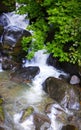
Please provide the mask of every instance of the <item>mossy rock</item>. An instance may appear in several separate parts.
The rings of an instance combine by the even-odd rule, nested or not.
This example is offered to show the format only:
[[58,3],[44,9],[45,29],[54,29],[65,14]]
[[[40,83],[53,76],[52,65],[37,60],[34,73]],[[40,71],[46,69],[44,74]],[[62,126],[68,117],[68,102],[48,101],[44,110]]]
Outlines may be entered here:
[[4,103],[2,102],[4,102],[2,98],[0,98],[0,105]]
[[2,97],[0,97],[0,123],[3,123],[4,121],[4,116],[3,103],[4,101]]
[[0,105],[0,123],[3,123],[4,121],[4,111],[2,105]]
[[28,108],[24,110],[21,118],[20,121],[21,122],[25,121],[34,111],[34,108],[31,106],[28,107]]

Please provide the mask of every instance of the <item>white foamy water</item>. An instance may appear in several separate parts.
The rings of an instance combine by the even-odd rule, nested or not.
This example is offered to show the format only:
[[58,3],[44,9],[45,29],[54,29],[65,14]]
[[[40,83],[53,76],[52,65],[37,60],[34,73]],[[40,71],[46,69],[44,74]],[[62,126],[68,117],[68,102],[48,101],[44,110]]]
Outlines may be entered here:
[[18,124],[18,127],[22,128],[24,130],[35,130],[35,128],[33,120],[33,116],[32,115],[23,122],[21,123],[19,123],[20,117],[22,116],[21,112],[20,114],[18,113],[14,115],[14,122],[17,126]]
[[2,59],[0,57],[0,72],[4,71],[2,69],[2,63],[1,65]]
[[29,24],[29,20],[25,18],[28,16],[26,14],[22,15],[17,14],[14,12],[10,12],[8,13],[4,13],[4,14],[9,20],[10,21],[8,26],[12,25],[15,26],[20,27],[18,28],[26,29],[27,25]]
[[61,105],[55,104],[54,104],[51,110],[51,113],[48,115],[51,121],[51,125],[49,129],[47,130],[61,130],[62,126],[63,128],[63,123],[61,123],[61,122],[56,120],[56,117],[59,112],[60,115],[61,111],[60,112],[55,108],[58,108],[64,111],[60,106]]
[[58,78],[61,73],[64,74],[63,72],[60,72],[53,67],[52,66],[48,66],[46,63],[47,57],[48,59],[49,54],[45,54],[45,50],[38,50],[40,51],[36,52],[34,57],[31,61],[27,61],[25,65],[26,67],[29,66],[38,66],[40,69],[40,73],[34,78],[33,83],[33,87],[31,87],[30,91],[28,91],[24,93],[26,98],[28,99],[29,103],[35,103],[41,101],[44,94],[43,87],[42,89],[42,84],[45,80],[47,78],[51,76]]
[[[70,116],[74,113],[70,112],[66,107],[65,109],[60,106],[60,105],[56,103],[57,104],[53,104],[51,111],[50,115],[49,113],[48,115],[51,121],[51,125],[49,129],[48,127],[48,130],[61,130],[62,128],[65,124],[65,122],[67,122],[67,117]],[[68,115],[69,116],[67,116],[67,115]],[[67,124],[68,123],[66,123],[66,124]]]
[[4,71],[2,69],[2,65],[0,63],[0,72]]
[[[40,73],[35,77],[33,81],[32,86],[30,86],[29,92],[28,90],[23,93],[23,97],[27,99],[28,104],[33,104],[38,103],[43,100],[43,97],[45,93],[44,92],[42,87],[42,83],[46,80],[45,79],[51,76],[58,78],[60,74],[65,74],[62,72],[60,72],[53,67],[52,66],[48,66],[46,63],[47,57],[48,59],[49,54],[45,54],[45,52],[44,54],[45,50],[38,50],[40,51],[36,52],[34,57],[31,61],[27,61],[25,65],[26,67],[29,66],[39,66],[40,70]],[[28,118],[27,120],[22,123],[20,123],[18,122],[20,118],[21,114],[16,114],[14,117],[14,121],[20,124],[20,126],[22,126],[24,130],[32,130],[33,127],[33,129],[34,130],[33,117]],[[61,130],[61,129],[63,125],[62,123],[57,121],[56,119],[56,115],[55,117],[54,113],[57,114],[56,111],[57,110],[53,108],[51,114],[50,113],[51,124],[50,128],[47,130]],[[41,127],[41,130],[43,130],[43,127]],[[31,125],[32,127],[30,127]]]

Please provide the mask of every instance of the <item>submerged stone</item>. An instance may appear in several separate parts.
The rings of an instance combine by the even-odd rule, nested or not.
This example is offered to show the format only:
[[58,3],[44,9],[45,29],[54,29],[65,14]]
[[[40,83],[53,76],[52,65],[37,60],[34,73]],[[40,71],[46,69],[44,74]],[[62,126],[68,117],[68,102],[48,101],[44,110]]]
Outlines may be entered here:
[[4,118],[5,120],[4,113],[3,104],[3,100],[1,96],[0,99],[0,123],[4,123]]
[[28,108],[24,110],[22,116],[20,120],[20,122],[24,122],[34,111],[34,108],[31,106],[28,107]]

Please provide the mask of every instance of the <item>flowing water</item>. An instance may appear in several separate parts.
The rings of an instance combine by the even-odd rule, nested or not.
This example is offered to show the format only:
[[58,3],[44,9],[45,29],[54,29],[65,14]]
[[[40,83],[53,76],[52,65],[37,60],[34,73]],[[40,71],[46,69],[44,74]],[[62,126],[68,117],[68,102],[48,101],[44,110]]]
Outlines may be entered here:
[[[6,72],[2,71],[1,66],[0,64],[0,94],[4,97],[5,101],[5,106],[4,104],[5,112],[5,118],[6,116],[5,125],[5,130],[35,130],[35,127],[33,121],[33,117],[32,115],[25,121],[21,123],[19,121],[22,115],[22,110],[26,108],[27,106],[32,105],[35,109],[39,109],[35,107],[40,107],[43,103],[44,101],[49,100],[49,97],[45,93],[42,88],[42,84],[45,80],[47,78],[51,76],[58,78],[61,73],[64,74],[66,74],[62,72],[57,70],[53,67],[46,64],[46,61],[49,55],[45,53],[45,50],[38,50],[40,51],[36,52],[34,57],[31,61],[27,61],[25,65],[23,66],[39,66],[40,70],[40,73],[33,79],[32,84],[28,84],[22,85],[24,84],[18,84],[14,82],[10,81],[8,74],[8,72]],[[19,14],[11,13],[7,13],[9,14],[5,14],[9,20],[10,21],[9,25],[15,25],[19,27],[21,27],[25,29],[28,24],[28,20],[25,20],[26,15],[22,16],[17,15]],[[51,121],[51,125],[49,129],[48,127],[48,130],[61,130],[63,123],[57,121],[55,115],[54,117],[54,113],[57,113],[55,108],[53,107],[51,111],[51,114],[48,115]],[[43,126],[40,130],[44,130]]]

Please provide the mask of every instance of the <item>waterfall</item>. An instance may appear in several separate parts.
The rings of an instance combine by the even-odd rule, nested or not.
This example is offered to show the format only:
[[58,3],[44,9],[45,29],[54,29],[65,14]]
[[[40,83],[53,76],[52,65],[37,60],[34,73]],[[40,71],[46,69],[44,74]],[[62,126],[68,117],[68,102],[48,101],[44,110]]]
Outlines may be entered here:
[[[28,90],[23,93],[23,98],[27,99],[29,105],[30,103],[30,105],[33,104],[40,103],[43,99],[45,97],[43,97],[45,94],[43,90],[42,89],[42,84],[45,80],[47,78],[51,76],[58,78],[60,74],[66,74],[63,72],[59,71],[53,67],[52,66],[48,66],[46,63],[47,57],[48,59],[49,54],[47,54],[46,55],[45,50],[38,50],[40,51],[36,52],[34,58],[30,61],[26,61],[26,62],[25,66],[27,67],[28,66],[39,66],[40,70],[40,72],[33,80],[32,86],[31,87],[29,91]],[[22,114],[17,113],[17,114],[14,115],[14,120],[16,124],[17,122],[17,125],[21,125],[19,126],[23,127],[24,130],[32,130],[32,126],[33,128],[33,130],[36,130],[34,129],[35,127],[33,123],[33,118],[32,116],[28,119],[22,123],[20,124],[18,121],[20,118]],[[51,111],[51,113],[49,117],[50,117],[51,121],[51,125],[49,129],[47,130],[61,130],[61,129],[63,125],[62,123],[58,122],[57,121],[55,116],[54,115],[55,111],[54,107]],[[43,127],[40,129],[43,130]]]
[[[39,66],[40,70],[40,73],[34,78],[31,85],[29,84],[30,85],[30,89],[25,89],[25,91],[23,91],[22,96],[23,97],[18,97],[17,100],[20,100],[22,98],[26,99],[28,104],[30,105],[33,104],[33,105],[41,102],[42,101],[45,94],[45,93],[42,88],[42,84],[45,80],[47,78],[51,76],[58,78],[60,74],[66,75],[64,74],[66,73],[59,71],[53,67],[52,66],[48,66],[46,63],[47,59],[49,55],[45,53],[45,50],[38,50],[40,51],[36,52],[34,58],[30,61],[26,61],[26,64],[23,66]],[[22,114],[21,112],[15,112],[15,114],[13,116],[13,122],[15,130],[35,130],[35,127],[33,121],[33,117],[31,116],[25,121],[22,123],[19,122],[20,116],[21,118]],[[28,26],[29,21],[25,19],[26,15],[21,15],[15,14],[13,11],[12,13],[8,13],[4,15],[9,19],[9,23],[8,26],[13,25],[21,28],[26,29],[27,24]],[[58,123],[56,120],[56,117],[54,116],[55,110],[54,108],[53,110],[52,108],[51,113],[49,116],[51,120],[51,125],[49,129],[47,130],[61,130],[61,129],[63,125],[63,124],[59,122],[59,126]],[[8,130],[13,130],[12,128],[8,128]],[[0,69],[1,71],[1,66]]]
[[29,24],[29,20],[27,19],[27,15],[26,14],[22,15],[20,15],[14,12],[11,12],[7,13],[3,13],[3,16],[5,16],[8,22],[8,26],[12,25],[13,26],[20,27],[18,28],[26,29],[27,25]]
[[[46,79],[47,78],[51,76],[58,78],[61,73],[64,74],[63,72],[59,72],[58,70],[51,66],[48,66],[46,63],[47,59],[49,55],[50,54],[46,54],[45,51],[46,50],[38,50],[40,51],[36,52],[34,58],[30,61],[26,61],[25,67],[26,65],[26,67],[29,66],[39,66],[40,70],[40,73],[34,78],[33,83],[33,87],[31,87],[31,89],[30,93],[28,92],[27,94],[25,91],[25,95],[28,95],[25,97],[29,98],[29,101],[32,102],[38,102],[42,99],[44,92],[42,89],[42,84]],[[37,99],[36,101],[36,97],[38,97]]]

